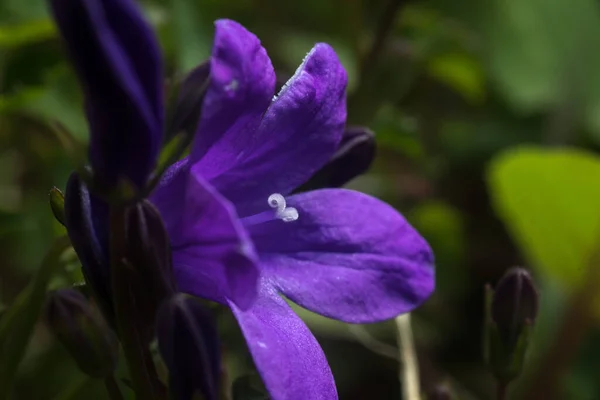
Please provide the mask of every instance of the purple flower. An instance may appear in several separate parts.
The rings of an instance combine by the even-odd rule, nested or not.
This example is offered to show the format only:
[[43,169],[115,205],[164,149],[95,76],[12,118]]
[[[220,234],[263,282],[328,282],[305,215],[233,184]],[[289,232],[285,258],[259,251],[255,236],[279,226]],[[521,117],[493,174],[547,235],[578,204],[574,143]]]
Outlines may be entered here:
[[163,178],[151,199],[162,213],[172,244],[176,278],[182,291],[228,305],[239,322],[257,366],[274,400],[336,399],[337,395],[331,372],[320,346],[306,326],[287,304],[282,295],[303,307],[325,316],[352,323],[378,322],[411,311],[425,300],[434,289],[433,255],[427,243],[393,207],[369,196],[346,189],[326,189],[289,195],[331,159],[339,146],[346,119],[346,74],[332,47],[318,43],[309,53],[292,78],[274,98],[275,76],[269,57],[257,38],[236,22],[222,19],[216,23],[216,33],[211,61],[211,83],[205,96],[197,133],[190,156],[172,167]]

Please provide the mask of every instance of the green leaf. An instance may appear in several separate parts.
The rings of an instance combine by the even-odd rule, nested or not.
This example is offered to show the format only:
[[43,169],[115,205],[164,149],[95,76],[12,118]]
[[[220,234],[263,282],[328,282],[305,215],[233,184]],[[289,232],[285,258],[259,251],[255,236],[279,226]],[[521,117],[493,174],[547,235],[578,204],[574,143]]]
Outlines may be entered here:
[[428,69],[430,74],[458,92],[467,100],[475,104],[481,103],[484,99],[485,93],[485,77],[481,66],[476,59],[468,54],[456,52],[434,56],[428,63]]
[[543,275],[562,284],[564,288],[572,289],[582,281],[593,251],[600,242],[600,159],[595,155],[578,149],[548,149],[533,147],[522,147],[505,152],[492,161],[488,174],[488,182],[495,208],[515,240],[532,265]]
[[434,250],[437,264],[444,266],[436,271],[436,289],[446,294],[450,293],[460,295],[465,292],[465,287],[469,282],[469,277],[464,268],[466,249],[466,233],[462,213],[450,205],[440,201],[425,201],[414,207],[407,216],[412,225],[423,235]]
[[40,20],[27,21],[22,23],[0,26],[0,49],[8,49],[20,47],[31,43],[41,41],[52,38],[56,35],[56,30],[50,19],[42,19]]
[[20,362],[24,355],[25,351],[44,301],[47,285],[54,273],[60,265],[59,259],[69,244],[68,238],[63,237],[58,239],[46,255],[39,270],[34,278],[26,288],[20,293],[15,302],[5,313],[0,321],[0,399],[4,400],[9,398],[16,373]]
[[177,63],[180,71],[187,71],[198,65],[209,57],[211,48],[212,30],[212,24],[209,31],[205,30],[200,22],[200,12],[194,2],[182,0],[172,0],[172,9],[173,17],[177,22],[173,25],[175,40],[177,44],[178,59]]
[[46,78],[44,87],[37,98],[31,98],[31,101],[23,105],[22,111],[28,114],[46,121],[59,121],[74,134],[77,139],[82,141],[87,140],[87,124],[84,115],[80,90],[73,73],[62,65],[52,70]]
[[582,101],[586,103],[600,98],[599,85],[590,85],[590,81],[598,82],[597,71],[600,66],[600,59],[598,51],[600,47],[600,14],[595,0],[575,0],[568,3],[561,0],[491,0],[488,16],[491,17],[487,25],[488,42],[486,48],[489,53],[492,78],[506,97],[517,107],[526,111],[533,111],[556,105],[564,101],[565,96],[571,96],[573,101]]

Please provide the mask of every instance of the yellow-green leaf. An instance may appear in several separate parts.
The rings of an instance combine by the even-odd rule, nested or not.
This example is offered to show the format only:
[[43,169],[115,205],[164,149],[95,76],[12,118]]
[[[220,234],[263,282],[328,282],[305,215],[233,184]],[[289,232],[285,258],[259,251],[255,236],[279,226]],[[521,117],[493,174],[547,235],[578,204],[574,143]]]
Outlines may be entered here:
[[600,242],[600,158],[591,153],[576,149],[556,149],[532,147],[522,147],[502,153],[491,164],[488,175],[488,183],[496,210],[531,265],[544,275],[560,282],[567,288],[574,288],[583,278],[593,250]]

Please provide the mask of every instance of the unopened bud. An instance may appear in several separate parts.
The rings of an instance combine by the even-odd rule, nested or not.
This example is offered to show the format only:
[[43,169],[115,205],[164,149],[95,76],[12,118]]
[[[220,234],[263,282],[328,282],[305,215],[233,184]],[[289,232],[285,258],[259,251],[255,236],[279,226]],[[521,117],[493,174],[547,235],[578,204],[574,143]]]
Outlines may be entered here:
[[372,131],[364,127],[347,127],[345,131],[338,149],[328,163],[323,167],[304,185],[300,189],[300,191],[309,190],[326,187],[339,187],[344,185],[351,180],[367,171],[373,161],[375,154],[375,137]]
[[105,315],[111,321],[113,314],[109,276],[108,253],[106,248],[102,246],[101,239],[98,235],[92,210],[92,196],[78,173],[73,172],[68,180],[65,192],[65,203],[64,207],[67,232],[72,245],[81,263],[86,282]]
[[210,72],[210,64],[208,61],[201,64],[188,73],[182,80],[174,84],[171,91],[172,93],[171,97],[168,101],[167,119],[165,133],[166,140],[169,140],[176,135],[183,133],[191,138],[195,132],[199,119],[205,94],[208,87]]
[[512,268],[500,280],[494,290],[487,288],[485,351],[486,360],[497,379],[501,384],[506,384],[519,376],[522,370],[528,346],[531,329],[537,315],[539,299],[538,293],[532,278],[528,271],[522,268]]
[[175,292],[175,281],[172,273],[171,252],[170,244],[167,232],[158,210],[146,199],[127,209],[126,216],[126,236],[125,257],[130,270],[131,289],[136,300],[136,318],[139,318],[139,326],[146,333],[148,340],[153,336],[156,314],[161,304]]
[[176,294],[165,302],[161,307],[157,316],[157,339],[160,353],[169,371],[169,385],[178,400],[187,400],[192,399],[195,393],[199,393],[207,400],[215,400],[219,392],[220,360],[218,334],[212,317],[200,300],[183,294]]
[[491,308],[491,319],[495,324],[503,341],[509,348],[515,346],[519,336],[525,326],[534,323],[538,310],[539,295],[529,272],[522,268],[512,268],[502,277],[496,286],[492,299]]
[[82,371],[91,377],[102,378],[110,376],[115,370],[118,359],[118,342],[114,333],[103,319],[98,311],[90,304],[82,293],[75,289],[68,288],[50,292],[47,296],[44,315],[46,323],[58,340],[68,351]]

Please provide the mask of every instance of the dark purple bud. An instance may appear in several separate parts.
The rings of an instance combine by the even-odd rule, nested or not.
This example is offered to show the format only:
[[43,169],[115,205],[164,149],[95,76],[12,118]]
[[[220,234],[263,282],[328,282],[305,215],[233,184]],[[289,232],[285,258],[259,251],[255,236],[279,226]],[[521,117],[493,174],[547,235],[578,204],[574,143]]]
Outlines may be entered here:
[[375,142],[375,137],[372,131],[364,127],[347,127],[339,147],[335,154],[327,164],[322,168],[305,184],[297,191],[311,190],[324,187],[339,187],[344,185],[357,176],[367,171],[371,164],[374,158],[376,149]]
[[64,226],[66,226],[65,218],[64,203],[64,195],[57,187],[53,187],[49,193],[49,200],[52,212],[56,220]]
[[75,289],[68,288],[48,293],[46,301],[44,315],[46,324],[60,342],[68,351],[82,371],[91,377],[102,378],[110,376],[114,371],[117,365],[119,344],[115,335],[110,329],[100,314],[87,300],[83,294]]
[[191,400],[195,393],[199,393],[207,400],[217,400],[219,389],[220,365],[220,357],[218,336],[214,320],[208,311],[198,299],[180,293],[175,295],[163,303],[157,315],[157,339],[160,353],[169,371],[170,387],[177,400]]
[[49,0],[54,18],[83,89],[86,109],[90,127],[90,142],[89,155],[94,177],[101,187],[113,187],[123,179],[139,189],[145,186],[147,178],[154,168],[162,140],[163,111],[162,68],[159,48],[153,33],[133,0]]
[[136,300],[136,316],[139,320],[138,325],[145,330],[148,338],[154,336],[155,317],[157,311],[161,304],[175,292],[175,283],[172,272],[170,243],[166,230],[159,212],[149,201],[144,200],[128,208],[125,215],[126,221],[125,241],[124,248],[126,261],[130,268],[131,289]]
[[[79,177],[77,173],[72,173],[68,180],[65,195],[65,219],[68,236],[75,251],[82,265],[83,273],[87,283],[96,300],[100,305],[107,318],[112,319],[111,292],[110,294],[109,277],[108,252],[103,246],[98,233],[103,231],[97,227],[101,222],[92,217],[102,213],[93,211],[92,199],[86,186]],[[96,201],[94,206],[99,212],[100,203]]]
[[516,267],[507,271],[497,284],[492,298],[490,314],[491,318],[497,329],[500,337],[509,350],[514,347],[525,325],[534,323],[538,310],[539,295],[532,278],[529,272],[525,269]]
[[182,133],[189,137],[188,145],[195,132],[198,124],[201,112],[203,100],[209,83],[210,71],[210,64],[208,61],[201,64],[190,72],[179,82],[174,85],[173,94],[174,98],[170,99],[167,114],[165,130],[165,141],[168,141],[177,135]]

